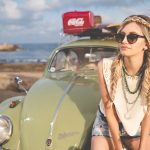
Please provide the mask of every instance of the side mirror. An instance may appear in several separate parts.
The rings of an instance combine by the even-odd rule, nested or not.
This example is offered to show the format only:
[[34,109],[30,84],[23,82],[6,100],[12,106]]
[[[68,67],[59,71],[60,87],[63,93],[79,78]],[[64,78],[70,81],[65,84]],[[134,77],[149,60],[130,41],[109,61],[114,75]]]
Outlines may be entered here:
[[15,81],[17,85],[17,89],[20,91],[24,91],[27,95],[27,91],[26,88],[24,88],[22,84],[22,80],[18,75],[16,78],[15,76]]

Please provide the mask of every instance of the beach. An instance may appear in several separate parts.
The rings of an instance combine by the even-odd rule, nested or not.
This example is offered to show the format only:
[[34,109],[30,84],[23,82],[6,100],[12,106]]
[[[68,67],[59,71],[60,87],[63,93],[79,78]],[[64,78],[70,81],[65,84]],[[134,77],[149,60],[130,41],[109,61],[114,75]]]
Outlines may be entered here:
[[0,102],[4,100],[13,96],[24,95],[26,94],[17,90],[17,86],[15,82],[15,77],[18,76],[24,81],[22,83],[26,89],[29,89],[34,82],[38,80],[38,79],[42,77],[44,69],[46,64],[41,64],[35,63],[37,64],[0,64],[0,84]]

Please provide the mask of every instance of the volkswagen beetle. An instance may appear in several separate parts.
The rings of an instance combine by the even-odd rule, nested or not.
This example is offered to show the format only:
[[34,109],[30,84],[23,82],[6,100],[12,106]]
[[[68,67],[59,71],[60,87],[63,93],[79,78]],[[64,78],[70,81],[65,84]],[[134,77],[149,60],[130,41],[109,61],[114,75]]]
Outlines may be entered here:
[[97,70],[97,63],[104,57],[115,56],[117,51],[117,45],[115,41],[111,39],[97,38],[95,39],[87,38],[73,41],[62,45],[54,49],[50,54],[45,70],[41,79],[40,79],[31,87],[26,96],[11,97],[0,104],[0,149],[5,150],[86,150],[90,149],[90,142],[92,126],[100,99]]

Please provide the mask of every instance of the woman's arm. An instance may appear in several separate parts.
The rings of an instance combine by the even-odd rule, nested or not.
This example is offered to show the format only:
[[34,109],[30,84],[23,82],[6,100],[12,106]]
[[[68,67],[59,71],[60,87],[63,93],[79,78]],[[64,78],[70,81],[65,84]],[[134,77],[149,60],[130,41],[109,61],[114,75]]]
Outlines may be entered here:
[[114,105],[113,104],[110,100],[110,98],[106,85],[103,74],[103,63],[101,60],[98,64],[98,68],[99,82],[101,96],[104,104],[106,117],[108,122],[108,125],[110,129],[112,136],[113,141],[115,148],[115,150],[120,150],[122,149],[122,145],[120,137],[119,127],[117,119],[117,117]]
[[148,113],[146,113],[142,122],[141,127],[141,135],[140,146],[139,150],[145,150],[148,148],[146,146],[149,141],[150,143],[149,138],[150,140],[150,116],[149,112],[150,110],[150,106],[147,108],[148,112],[147,110]]

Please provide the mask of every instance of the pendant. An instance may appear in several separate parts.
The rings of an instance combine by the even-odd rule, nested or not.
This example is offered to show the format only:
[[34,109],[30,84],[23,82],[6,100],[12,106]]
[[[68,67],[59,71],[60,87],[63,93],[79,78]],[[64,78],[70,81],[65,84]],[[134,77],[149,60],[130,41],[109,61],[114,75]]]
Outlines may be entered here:
[[131,115],[129,113],[125,113],[124,115],[125,119],[129,120],[130,118],[131,120]]

